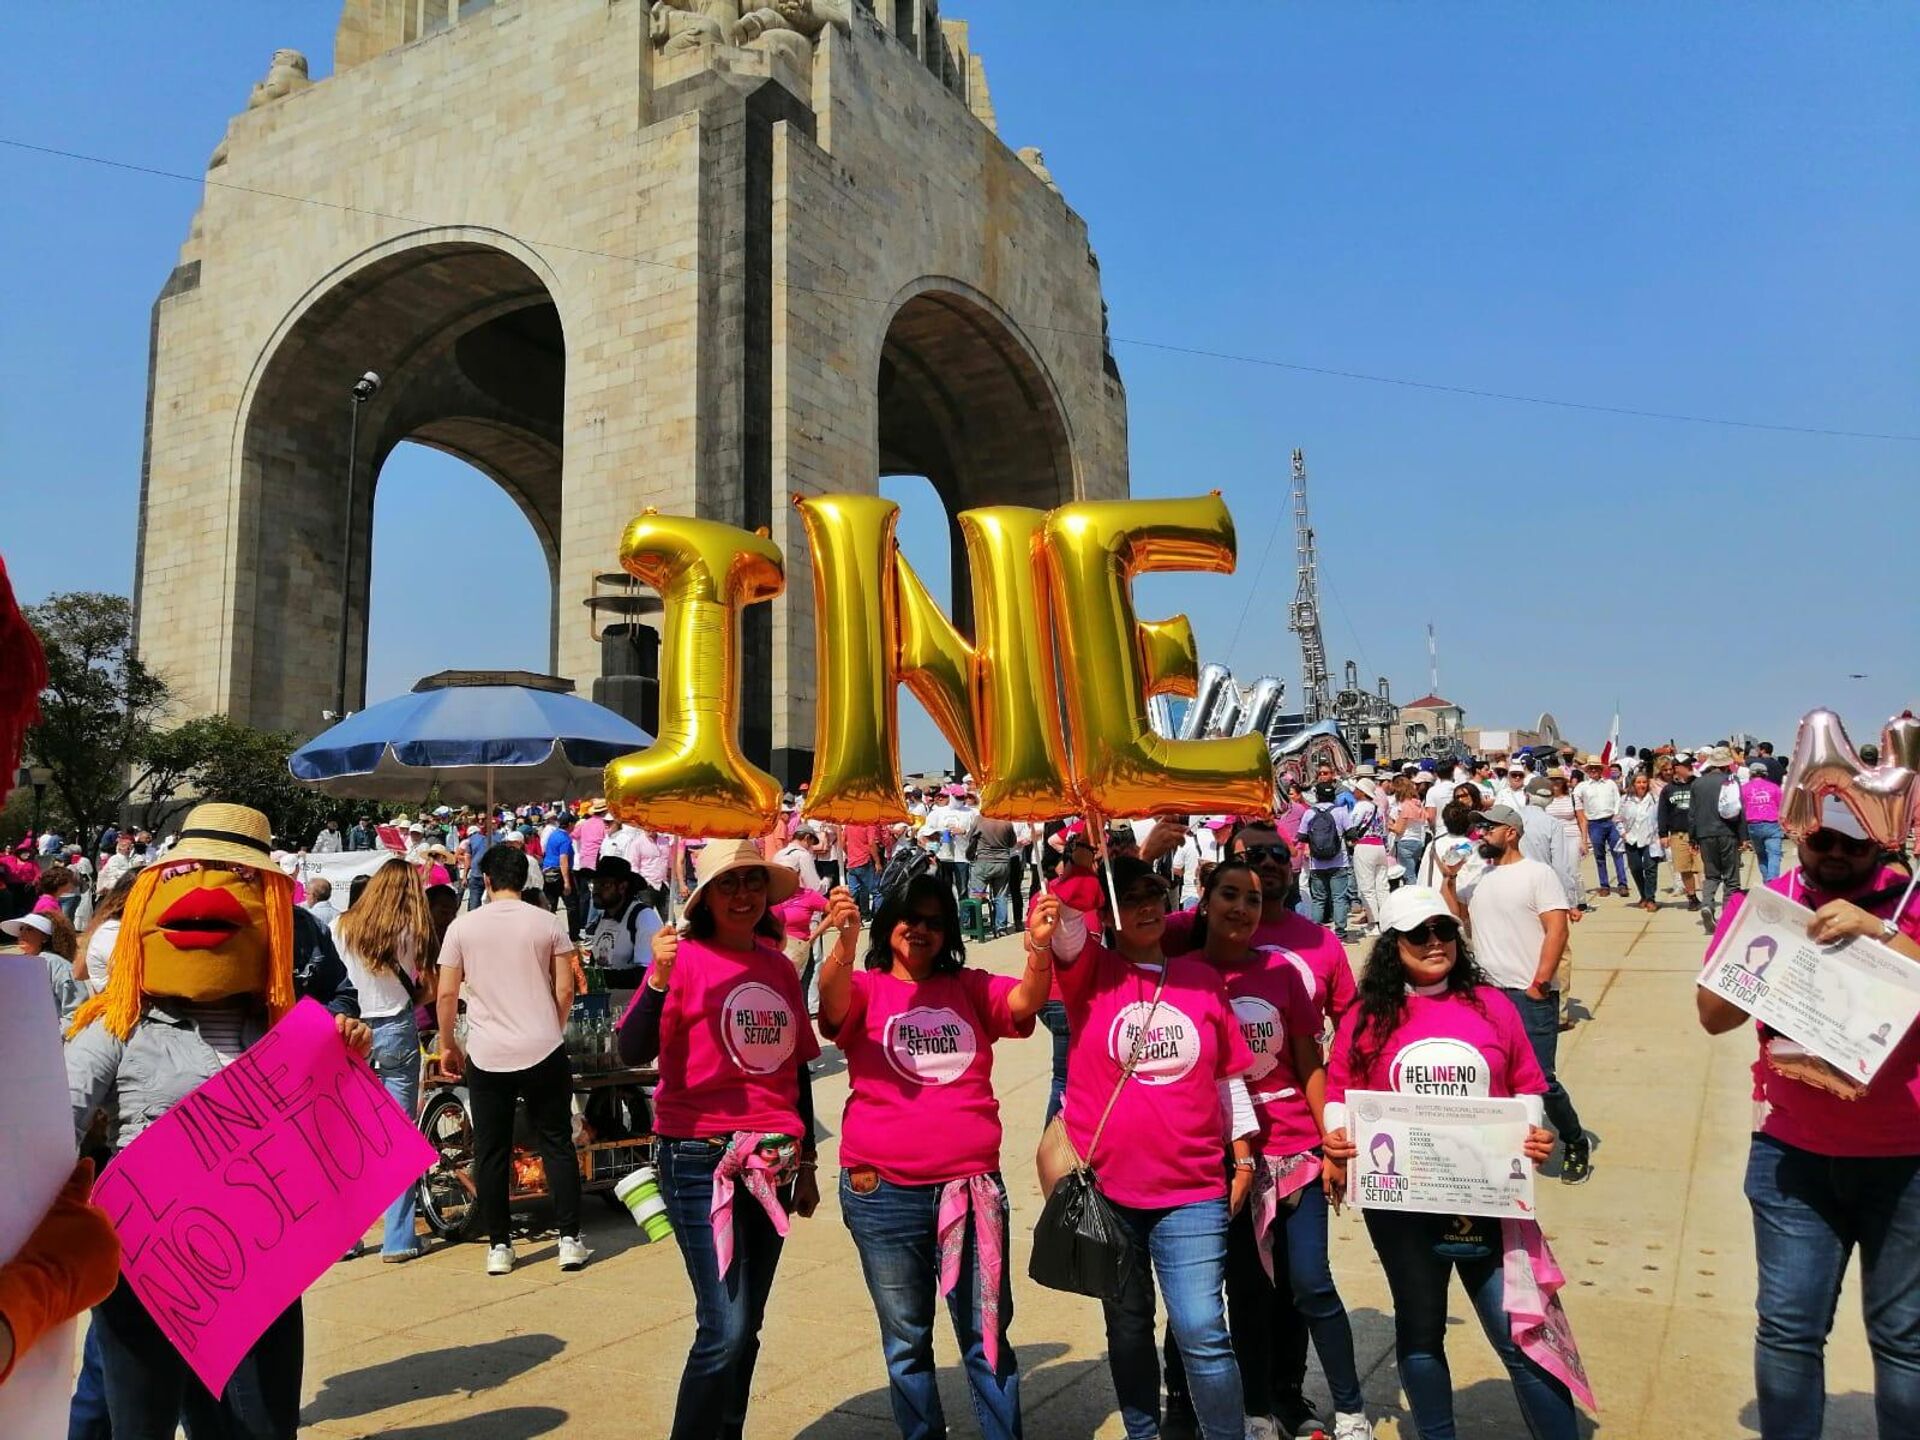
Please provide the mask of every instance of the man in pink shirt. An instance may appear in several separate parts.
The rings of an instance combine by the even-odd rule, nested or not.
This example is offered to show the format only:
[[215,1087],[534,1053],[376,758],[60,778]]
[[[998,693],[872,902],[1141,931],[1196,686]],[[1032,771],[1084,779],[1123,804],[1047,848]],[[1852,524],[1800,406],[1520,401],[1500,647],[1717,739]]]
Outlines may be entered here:
[[603,797],[592,801],[587,815],[576,822],[572,833],[574,848],[572,869],[577,895],[582,897],[582,929],[597,921],[598,914],[591,901],[592,885],[596,868],[609,833],[607,821],[608,803]]
[[[502,1275],[514,1268],[507,1183],[516,1101],[523,1100],[554,1200],[560,1269],[580,1270],[592,1253],[579,1237],[580,1178],[571,1135],[571,1073],[562,1030],[573,1001],[572,948],[556,916],[521,899],[528,880],[528,860],[522,848],[503,844],[488,849],[481,861],[488,902],[452,921],[442,943],[437,1007],[441,1070],[468,1085],[472,1120],[476,1199],[488,1236],[487,1274]],[[467,1002],[465,1044],[456,1038],[462,998]]]

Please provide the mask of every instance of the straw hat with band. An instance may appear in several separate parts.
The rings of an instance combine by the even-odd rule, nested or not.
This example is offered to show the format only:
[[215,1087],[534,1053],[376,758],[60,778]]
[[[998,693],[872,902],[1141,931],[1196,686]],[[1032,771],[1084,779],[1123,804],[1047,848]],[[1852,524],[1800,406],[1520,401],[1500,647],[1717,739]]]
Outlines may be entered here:
[[166,862],[198,860],[243,866],[261,870],[277,869],[272,856],[271,827],[265,815],[249,807],[219,802],[197,805],[188,815],[175,845],[163,856]]
[[769,906],[781,903],[791,897],[799,887],[799,874],[795,869],[766,859],[757,841],[747,839],[709,840],[695,860],[696,884],[684,903],[683,912],[692,911],[709,885],[722,874],[749,869],[761,869],[767,874],[766,899]]

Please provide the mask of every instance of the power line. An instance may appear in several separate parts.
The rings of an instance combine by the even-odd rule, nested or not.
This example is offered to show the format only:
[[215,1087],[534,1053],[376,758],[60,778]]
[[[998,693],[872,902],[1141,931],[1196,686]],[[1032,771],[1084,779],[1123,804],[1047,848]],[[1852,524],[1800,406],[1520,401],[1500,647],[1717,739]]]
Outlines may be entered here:
[[[1452,395],[1631,418],[1820,437],[1920,443],[1920,434],[1754,421],[1549,397],[1381,374],[1155,340],[1109,335],[1108,344],[1310,375]],[[438,228],[459,222],[427,220],[316,197],[286,193],[203,175],[194,175],[130,161],[0,136],[0,147],[120,171],[215,188],[426,228]],[[703,271],[697,266],[527,237],[530,247],[726,279],[743,278],[730,272]],[[775,279],[774,284],[788,290],[880,306],[891,305],[892,299]],[[1077,339],[1102,338],[1097,332],[1034,323],[1026,329]]]

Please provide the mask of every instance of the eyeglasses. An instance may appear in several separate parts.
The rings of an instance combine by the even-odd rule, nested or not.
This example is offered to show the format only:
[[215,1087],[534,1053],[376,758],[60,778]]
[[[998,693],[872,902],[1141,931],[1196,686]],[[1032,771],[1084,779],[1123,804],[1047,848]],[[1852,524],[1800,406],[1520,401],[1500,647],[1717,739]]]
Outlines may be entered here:
[[930,932],[944,932],[946,925],[944,915],[937,912],[920,912],[902,916],[899,923],[906,927],[924,929]]
[[1445,943],[1456,943],[1460,934],[1460,923],[1454,919],[1437,917],[1397,933],[1404,939],[1415,946],[1424,946],[1436,938]]
[[1852,857],[1863,857],[1878,850],[1877,843],[1870,839],[1861,839],[1847,835],[1842,832],[1822,827],[1810,832],[1800,843],[1802,847],[1819,854],[1837,850]]
[[1243,853],[1246,859],[1255,863],[1267,860],[1291,863],[1291,850],[1283,844],[1271,845],[1248,845],[1243,847]]

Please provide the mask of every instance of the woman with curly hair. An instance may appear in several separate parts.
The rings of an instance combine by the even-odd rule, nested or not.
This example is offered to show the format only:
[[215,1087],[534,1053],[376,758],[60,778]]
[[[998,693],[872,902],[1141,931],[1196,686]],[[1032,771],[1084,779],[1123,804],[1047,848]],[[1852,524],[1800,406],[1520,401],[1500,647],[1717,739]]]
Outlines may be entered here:
[[[1384,931],[1366,960],[1357,1003],[1340,1024],[1330,1059],[1324,1149],[1338,1180],[1359,1148],[1348,1135],[1345,1099],[1349,1090],[1527,1099],[1530,1125],[1524,1151],[1536,1166],[1550,1154],[1554,1135],[1539,1123],[1546,1083],[1515,1007],[1475,964],[1459,924],[1437,890],[1418,885],[1394,892],[1384,910]],[[1515,1341],[1505,1302],[1504,1258],[1498,1230],[1489,1243],[1474,1244],[1454,1217],[1369,1210],[1363,1216],[1394,1300],[1397,1366],[1421,1440],[1452,1440],[1455,1434],[1452,1387],[1444,1347],[1449,1279],[1457,1268],[1489,1341],[1508,1370],[1527,1426],[1535,1440],[1572,1440],[1577,1430],[1570,1388]]]

